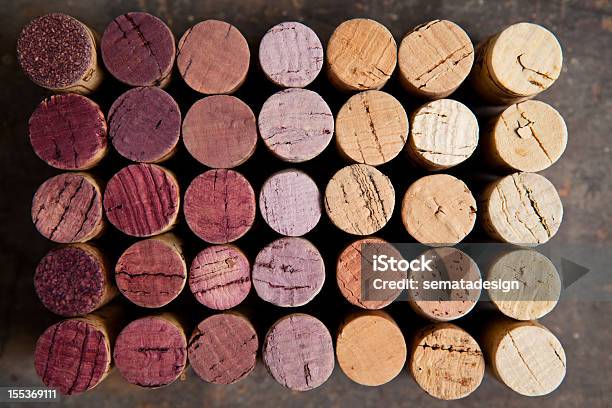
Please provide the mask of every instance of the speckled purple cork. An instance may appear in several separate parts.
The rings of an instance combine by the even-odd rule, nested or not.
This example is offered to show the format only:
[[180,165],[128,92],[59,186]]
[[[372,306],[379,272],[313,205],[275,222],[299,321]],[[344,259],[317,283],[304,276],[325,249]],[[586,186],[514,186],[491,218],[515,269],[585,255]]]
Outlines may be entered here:
[[284,90],[274,94],[263,105],[258,118],[258,126],[262,139],[271,152],[282,160],[289,162],[302,162],[312,159],[320,154],[328,145],[331,140],[334,130],[334,120],[330,108],[320,95],[310,90],[293,88]]
[[312,29],[298,22],[283,22],[269,29],[261,40],[259,48],[259,61],[262,69],[267,77],[278,86],[285,87],[301,88],[310,84],[320,72],[323,65],[323,48],[320,40]]
[[274,231],[287,236],[301,236],[312,230],[318,223],[322,213],[321,194],[315,182],[304,172],[294,169],[279,171],[266,180],[260,192],[259,199],[259,205],[260,211],[265,221]]
[[301,391],[311,390],[323,384],[330,376],[333,370],[335,362],[333,343],[330,333],[324,324],[314,317],[304,314],[292,314],[277,321],[269,330],[265,338],[262,351],[264,364],[272,376],[276,381],[292,390]]
[[195,178],[186,190],[184,201],[184,212],[187,223],[191,230],[199,237],[208,242],[218,244],[232,242],[243,236],[251,227],[255,218],[256,207],[254,191],[247,179],[236,171],[219,169],[207,171]]
[[260,251],[257,256],[252,273],[253,284],[259,297],[266,301],[281,307],[292,307],[304,305],[309,302],[318,294],[322,287],[325,279],[325,266],[320,253],[315,246],[304,238],[287,237],[275,240]]
[[116,340],[113,351],[114,362],[121,375],[127,382],[144,387],[159,387],[167,385],[175,381],[184,371],[187,361],[187,342],[185,334],[180,327],[162,316],[151,316],[138,319],[130,323],[121,331]]
[[130,160],[138,162],[159,162],[171,156],[179,140],[181,128],[181,113],[178,105],[170,95],[158,87],[142,87],[129,90],[120,96],[112,105],[109,112],[109,136],[116,150],[123,156]]
[[230,245],[215,245],[202,250],[194,259],[190,269],[189,278],[189,286],[196,299],[202,304],[212,309],[221,310],[229,309],[241,303],[247,296],[251,288],[251,278],[249,262],[244,253],[234,246]]
[[194,331],[188,345],[188,353],[189,361],[195,372],[202,380],[216,384],[232,384],[242,379],[252,372],[255,366],[258,347],[258,337],[253,327],[248,320],[239,315],[231,313],[222,313],[210,317],[200,322]]
[[173,34],[166,24],[156,17],[144,12],[131,12],[119,16],[108,25],[102,37],[101,44],[101,52],[104,63],[109,72],[120,81],[131,86],[141,86],[160,85],[171,73],[175,58],[175,40]]

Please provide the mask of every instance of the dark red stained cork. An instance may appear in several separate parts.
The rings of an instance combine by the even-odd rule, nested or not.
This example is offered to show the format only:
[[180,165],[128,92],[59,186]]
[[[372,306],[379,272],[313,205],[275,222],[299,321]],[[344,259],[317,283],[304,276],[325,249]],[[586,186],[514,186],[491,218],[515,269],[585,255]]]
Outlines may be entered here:
[[104,227],[102,212],[102,198],[100,188],[96,182],[89,176],[83,173],[64,173],[49,179],[40,186],[33,197],[31,215],[34,225],[41,234],[52,241],[61,243],[84,242],[98,236]]
[[46,254],[37,266],[34,278],[34,285],[38,296],[43,305],[52,312],[62,316],[71,317],[88,314],[101,307],[113,298],[117,292],[113,284],[105,261],[99,250],[87,244],[73,244],[68,246],[53,249]]
[[178,183],[172,173],[160,166],[152,164],[134,164],[124,168],[114,175],[107,184],[104,196],[104,207],[107,218],[118,229],[128,235],[139,237],[151,236],[167,231],[175,224],[179,209],[180,199]]
[[102,37],[101,44],[101,52],[104,63],[109,72],[118,80],[130,86],[164,85],[171,73],[175,58],[175,40],[173,34],[166,24],[153,15],[143,12],[130,12],[117,17],[107,27]]
[[215,245],[202,250],[196,257],[191,265],[189,277],[189,286],[196,299],[202,304],[212,309],[221,310],[229,309],[241,303],[247,296],[251,288],[250,264],[243,252],[233,245]]
[[238,166],[250,158],[254,152],[258,136],[255,116],[249,106],[236,97],[225,95],[214,95],[202,99],[193,104],[187,113],[182,127],[184,144],[191,155],[201,163],[213,168],[230,168]]
[[272,376],[276,381],[292,390],[305,391],[313,389],[323,384],[330,376],[333,370],[335,362],[333,343],[329,331],[323,323],[310,315],[302,314],[293,314],[284,317],[277,321],[269,330],[265,338],[262,351],[264,364]]
[[187,360],[187,339],[181,326],[173,319],[161,315],[141,318],[130,323],[118,335],[113,351],[114,362],[122,377],[130,383],[144,387],[161,387],[172,383],[183,373]]
[[37,156],[51,166],[65,170],[84,170],[95,166],[105,155],[107,151],[107,124],[103,114],[98,105],[87,97],[75,94],[66,94],[62,95],[54,95],[42,101],[30,117],[28,127],[30,142]]
[[46,386],[56,388],[63,395],[79,394],[89,390],[99,384],[110,370],[111,360],[110,341],[106,334],[100,327],[85,319],[70,319],[55,324],[47,329],[38,339],[34,356],[35,368],[38,375]]
[[202,321],[193,332],[188,345],[188,352],[189,362],[198,376],[204,381],[217,384],[232,384],[242,379],[252,372],[255,366],[258,347],[258,340],[256,332],[248,320],[239,315],[231,313],[222,313],[210,317]]
[[256,209],[255,196],[253,189],[248,180],[236,171],[219,169],[220,170],[210,170],[196,177],[187,189],[185,195],[184,212],[187,223],[191,230],[199,237],[205,241],[217,244],[232,242],[243,236],[251,227],[254,221]]
[[286,237],[274,241],[262,249],[257,256],[252,273],[253,284],[259,297],[266,301],[281,307],[292,307],[304,305],[309,302],[318,294],[322,287],[325,279],[325,268],[323,260],[317,248],[307,240],[302,238]]
[[178,105],[170,95],[158,87],[142,87],[129,90],[120,96],[112,105],[109,112],[109,136],[116,150],[123,156],[132,161],[149,163],[162,161],[170,157],[175,150],[180,136],[181,126],[181,113]]

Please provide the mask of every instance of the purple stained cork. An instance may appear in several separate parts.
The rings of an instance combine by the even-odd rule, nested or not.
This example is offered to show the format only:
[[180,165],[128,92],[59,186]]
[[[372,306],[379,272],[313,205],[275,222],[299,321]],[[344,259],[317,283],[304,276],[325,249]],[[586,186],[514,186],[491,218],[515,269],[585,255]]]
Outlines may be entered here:
[[280,159],[289,162],[302,162],[312,159],[320,154],[328,145],[331,140],[334,130],[334,121],[332,113],[329,107],[322,97],[315,92],[304,89],[286,89],[271,96],[264,104],[259,114],[258,125],[262,139],[271,152]]
[[43,236],[55,242],[61,243],[84,242],[99,236],[103,229],[104,225],[102,213],[102,199],[101,190],[97,182],[86,173],[64,173],[51,178],[44,182],[37,190],[32,201],[31,217],[36,228]]
[[333,343],[329,331],[323,323],[310,315],[302,314],[293,314],[284,317],[277,321],[269,330],[265,338],[262,351],[264,364],[274,379],[281,384],[292,390],[305,391],[319,387],[329,378],[333,370],[335,362]]
[[208,247],[200,252],[193,261],[189,275],[189,284],[191,291],[200,303],[212,309],[221,310],[229,309],[240,304],[247,296],[251,288],[250,264],[243,252],[233,245],[219,245]]
[[161,387],[172,383],[184,372],[187,361],[187,340],[183,328],[175,319],[167,315],[140,318],[130,323],[118,334],[113,351],[113,359],[121,375],[127,382],[144,387]]
[[183,141],[190,154],[201,163],[212,168],[230,168],[238,166],[250,158],[254,152],[258,136],[255,116],[249,106],[236,97],[227,95],[214,95],[202,99],[194,103],[187,113],[182,127]]
[[184,214],[188,225],[195,234],[205,241],[217,244],[232,242],[238,239],[248,232],[254,222],[256,209],[255,196],[253,189],[248,180],[236,171],[219,169],[207,171],[195,178],[185,192]]
[[262,69],[267,77],[278,86],[285,87],[301,88],[307,86],[317,77],[323,65],[323,48],[320,40],[312,29],[298,22],[282,22],[268,30],[262,39],[259,48],[259,61]]
[[123,156],[130,160],[138,162],[160,162],[170,157],[174,152],[180,136],[181,126],[181,114],[178,105],[170,95],[158,87],[142,87],[129,90],[120,96],[112,105],[109,112],[109,136],[116,150]]
[[304,172],[294,169],[279,171],[266,180],[260,192],[259,199],[260,211],[265,221],[274,231],[287,236],[301,236],[312,230],[317,224],[321,216],[322,208],[320,192],[315,182]]
[[152,164],[134,164],[123,168],[112,177],[108,183],[104,195],[104,207],[107,218],[118,229],[128,235],[139,237],[145,237],[159,234],[168,230],[175,224],[179,210],[180,195],[178,183],[172,173],[160,166]]
[[94,166],[107,154],[107,124],[103,114],[98,105],[87,97],[75,94],[52,95],[40,103],[29,119],[28,128],[30,142],[37,156],[51,166],[65,170],[85,170]]
[[288,237],[275,240],[260,251],[257,256],[252,273],[252,278],[255,289],[260,298],[275,305],[283,307],[291,307],[300,306],[308,303],[318,294],[322,287],[325,279],[325,266],[321,255],[317,248],[307,240],[302,238]]
[[101,44],[101,52],[104,63],[109,72],[118,80],[130,86],[164,86],[169,79],[175,61],[175,40],[171,31],[165,23],[153,15],[143,12],[130,12],[115,18],[107,27],[102,37]]
[[195,372],[202,380],[216,384],[232,384],[242,379],[252,372],[255,366],[258,347],[258,337],[253,327],[247,319],[239,315],[231,313],[222,313],[207,318],[198,325],[191,336],[188,346],[188,353],[189,361]]

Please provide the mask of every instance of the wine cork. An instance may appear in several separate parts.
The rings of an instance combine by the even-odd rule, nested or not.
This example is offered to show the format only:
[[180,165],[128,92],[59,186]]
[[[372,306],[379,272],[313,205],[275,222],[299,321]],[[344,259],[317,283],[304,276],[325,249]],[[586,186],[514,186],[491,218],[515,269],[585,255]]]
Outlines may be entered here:
[[295,163],[307,161],[319,155],[328,145],[333,135],[334,129],[334,122],[332,113],[329,107],[322,97],[315,92],[305,89],[297,89],[293,88],[277,92],[267,99],[259,113],[258,122],[259,131],[266,147],[278,158],[284,161]]
[[418,289],[408,290],[410,307],[424,318],[436,321],[451,321],[467,315],[475,306],[480,297],[481,292],[480,288],[466,289],[424,289],[424,282],[442,282],[446,281],[455,282],[465,281],[467,285],[470,281],[475,286],[480,284],[481,275],[478,266],[471,257],[459,249],[450,247],[428,249],[423,255],[425,260],[433,260],[429,266],[431,270],[412,271],[409,276],[417,283]]
[[396,66],[397,60],[397,46],[392,34],[385,26],[373,20],[360,18],[345,21],[336,28],[329,40],[326,53],[328,78],[335,87],[343,91],[358,91],[382,88],[391,76]]
[[376,386],[384,384],[395,378],[401,371],[406,361],[407,352],[406,343],[400,329],[392,318],[387,314],[381,311],[369,311],[353,315],[341,326],[336,343],[336,356],[340,367],[347,377],[358,384],[370,386]]
[[437,171],[446,169],[459,164],[468,159],[477,147],[479,138],[479,129],[477,119],[470,109],[461,103],[450,99],[442,99],[427,103],[417,109],[411,117],[412,126],[409,141],[406,145],[406,149],[410,158],[417,164],[428,171]]
[[542,317],[554,309],[561,294],[561,279],[555,266],[547,257],[534,250],[513,250],[499,256],[491,265],[488,271],[487,280],[492,281],[498,280],[507,281],[519,280],[520,285],[519,290],[514,290],[505,293],[501,290],[488,289],[489,297],[494,305],[505,315],[516,320],[534,320]]
[[143,12],[129,12],[114,19],[107,27],[103,34],[101,41],[101,54],[105,65],[110,74],[120,81],[130,86],[164,86],[169,82],[175,58],[176,47],[174,35],[165,23],[153,15]]
[[258,337],[251,323],[245,318],[239,315],[231,313],[222,313],[204,319],[195,329],[188,344],[188,353],[189,361],[195,372],[201,379],[207,382],[217,384],[232,384],[244,378],[252,372],[255,366],[258,347]]
[[403,148],[408,137],[408,131],[409,125],[407,115],[400,102],[391,95],[380,91],[366,91],[352,96],[341,108],[336,119],[336,144],[341,153],[352,161],[375,166],[385,163],[396,157]]
[[250,61],[250,51],[246,40],[237,28],[226,22],[214,20],[206,20],[195,25],[187,30],[178,43],[177,62],[178,69],[183,79],[189,87],[200,93],[209,94],[227,94],[235,92],[242,84],[246,78]]
[[307,391],[316,388],[325,383],[332,373],[335,363],[333,343],[328,329],[321,321],[307,314],[296,313],[284,317],[275,322],[266,335],[262,349],[263,361],[268,371],[277,382],[294,391]]
[[298,22],[283,22],[269,29],[263,37],[259,46],[259,62],[262,69],[267,78],[276,85],[281,87],[302,88],[310,84],[318,75],[323,65],[323,48],[320,40],[314,31],[305,25]]
[[189,276],[189,287],[198,302],[212,309],[219,310],[224,310],[232,308],[240,304],[247,296],[251,288],[251,269],[249,261],[244,253],[238,248],[232,245],[225,244],[208,247],[198,253],[191,265]]
[[264,247],[257,255],[253,268],[252,275],[253,285],[259,297],[265,301],[281,307],[295,307],[307,304],[321,291],[325,278],[325,267],[323,259],[317,248],[305,238],[285,237],[276,240]]
[[333,224],[347,233],[357,235],[370,235],[384,227],[391,217],[395,204],[395,191],[388,177],[373,167],[362,164],[355,164],[340,169],[331,179],[326,187],[324,203],[326,211]]
[[[402,290],[385,288],[374,290],[373,281],[378,278],[383,278],[396,281],[406,278],[406,273],[399,271],[387,271],[383,273],[374,270],[373,259],[382,255],[400,260],[402,256],[393,245],[382,239],[374,237],[357,240],[348,245],[339,256],[336,263],[336,279],[339,290],[346,300],[353,305],[366,309],[380,309],[390,304],[401,294]],[[371,288],[371,294],[363,290]]]
[[544,177],[533,173],[515,173],[495,181],[488,186],[483,194],[483,201],[482,205],[483,213],[482,220],[484,228],[492,238],[502,242],[527,245],[535,245],[544,243],[554,236],[558,229],[562,220],[563,212],[562,202],[553,184]]
[[537,172],[548,168],[558,160],[566,148],[568,135],[564,119],[554,108],[543,102],[531,100],[511,105],[495,118],[483,139],[486,157],[494,166],[505,170],[514,171]]
[[470,191],[464,182],[452,176],[444,174],[437,174],[420,178],[409,187],[404,196],[401,209],[403,223],[408,233],[420,243],[431,245],[453,245],[463,240],[473,228],[476,217],[476,202]]
[[527,396],[540,396],[548,394],[555,390],[562,382],[566,372],[566,357],[561,343],[550,331],[540,324],[534,321],[519,322],[504,318],[487,324],[481,344],[487,358],[488,363],[497,379],[519,394]]
[[84,173],[63,173],[47,180],[40,186],[33,197],[31,213],[32,221],[39,233],[49,240],[60,243],[66,243],[85,242],[99,236],[103,230],[105,224],[103,220],[102,209],[102,198],[101,187],[92,177]]
[[171,384],[184,373],[187,361],[187,340],[184,328],[172,314],[163,314],[158,316],[151,316],[138,319],[131,322],[119,333],[113,351],[114,362],[123,378],[128,382],[142,387],[155,388]]
[[176,298],[184,288],[187,277],[187,268],[180,241],[171,232],[139,241],[127,248],[120,257],[115,267],[115,276],[118,288],[125,297],[133,303],[139,306],[149,308],[158,308],[166,305]]
[[434,20],[417,27],[405,35],[400,44],[398,52],[398,62],[400,82],[406,90],[416,96],[428,99],[438,99],[447,97],[457,89],[470,73],[474,60],[474,48],[470,39],[463,29],[453,22],[446,20]]
[[72,244],[67,246],[52,249],[42,258],[37,267],[34,278],[34,284],[37,295],[41,302],[47,309],[56,314],[67,317],[71,317],[88,314],[100,308],[114,298],[117,293],[106,259],[98,249],[88,244]]
[[169,158],[175,153],[181,130],[181,113],[178,105],[169,94],[157,87],[142,87],[132,89],[121,95],[112,105],[109,112],[109,136],[116,150],[124,157],[132,161],[150,163],[159,163]]
[[562,66],[562,49],[556,37],[544,27],[530,23],[522,22],[510,26],[479,44],[476,49],[476,60],[471,75],[471,82],[473,87],[486,101],[500,105],[516,103],[531,98],[550,87],[560,75]]
[[469,395],[480,385],[484,375],[485,367],[485,360],[482,352],[476,340],[465,331],[457,326],[449,323],[440,323],[426,327],[419,331],[414,339],[409,366],[409,370],[419,386],[430,395],[441,400],[453,400],[463,398]]
[[233,168],[247,161],[255,151],[258,136],[255,116],[249,106],[236,97],[225,95],[214,95],[202,99],[194,103],[187,113],[182,127],[183,141],[189,153],[202,164],[214,168]]
[[88,94],[94,91],[100,84],[103,78],[103,71],[98,62],[96,46],[96,35],[89,27],[77,20],[65,14],[57,13],[52,13],[35,18],[23,28],[17,40],[17,57],[20,67],[29,79],[40,86],[56,92],[73,92],[81,94]]
[[160,166],[152,164],[134,164],[123,168],[112,177],[108,183],[104,195],[104,207],[107,218],[117,229],[126,234],[137,237],[146,237],[156,235],[170,230],[176,222],[179,210],[180,202],[179,184],[173,174],[168,170]]
[[51,166],[64,170],[84,170],[92,168],[101,161],[108,151],[107,144],[107,125],[104,115],[97,104],[88,98],[77,94],[52,95],[40,103],[31,116],[28,123],[29,140],[37,156]]
[[253,224],[256,211],[255,194],[252,187],[246,178],[236,171],[230,170],[217,169],[207,171],[194,179],[189,186],[185,193],[185,201],[184,210],[185,218],[189,227],[198,237],[207,242],[216,244],[227,243],[237,240],[249,231]]
[[272,229],[280,234],[288,236],[301,236],[312,230],[318,223],[322,213],[321,195],[315,182],[305,173],[296,169],[287,169],[274,174],[265,181],[259,195],[259,207],[263,218]]

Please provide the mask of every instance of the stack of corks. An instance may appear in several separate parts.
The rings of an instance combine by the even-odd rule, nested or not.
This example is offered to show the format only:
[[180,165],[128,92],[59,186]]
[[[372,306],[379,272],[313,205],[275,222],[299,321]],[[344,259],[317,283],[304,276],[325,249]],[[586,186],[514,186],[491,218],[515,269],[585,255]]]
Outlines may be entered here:
[[[41,259],[34,277],[36,292],[46,309],[68,318],[48,328],[38,340],[35,355],[36,370],[43,382],[65,394],[83,393],[98,385],[115,364],[127,382],[144,387],[162,387],[181,377],[189,363],[198,377],[209,383],[232,384],[248,376],[255,368],[258,351],[271,377],[290,390],[307,391],[323,385],[337,362],[349,379],[369,387],[385,384],[407,369],[420,387],[433,397],[450,401],[471,394],[483,380],[485,360],[499,380],[522,395],[543,395],[555,390],[565,375],[565,354],[556,337],[535,320],[553,310],[562,285],[553,264],[533,249],[510,250],[483,268],[454,245],[467,239],[478,219],[494,241],[531,246],[547,242],[559,229],[563,207],[554,186],[538,173],[555,163],[566,148],[567,130],[562,117],[553,107],[532,98],[552,85],[562,69],[561,47],[552,33],[532,23],[514,24],[474,47],[467,33],[452,21],[434,20],[411,29],[398,45],[388,28],[368,18],[345,21],[334,30],[325,49],[314,30],[299,22],[282,22],[269,29],[258,44],[258,69],[279,90],[266,99],[258,113],[234,94],[248,78],[252,53],[242,32],[227,22],[207,19],[192,26],[177,41],[166,23],[145,12],[130,12],[115,18],[100,36],[77,19],[58,13],[38,17],[24,28],[17,42],[18,60],[28,78],[54,93],[38,105],[29,121],[29,138],[35,154],[48,164],[65,172],[46,180],[33,195],[32,220],[40,234],[59,245]],[[517,296],[489,291],[490,300],[505,317],[488,320],[482,335],[474,337],[452,321],[469,314],[481,296],[480,291],[451,291],[442,297],[410,290],[407,304],[430,323],[408,340],[386,307],[399,297],[401,290],[387,290],[370,300],[361,289],[376,273],[364,267],[374,255],[402,256],[383,236],[398,210],[407,238],[432,247],[423,255],[439,259],[432,272],[394,278],[477,280],[483,275],[492,279],[518,279],[525,284]],[[335,259],[337,289],[355,310],[340,325],[335,342],[323,320],[300,311],[320,293],[335,257],[310,238],[323,216],[352,240]],[[248,317],[236,311],[252,290],[267,308],[290,308],[292,312],[273,323],[262,338]],[[479,145],[483,170],[500,176],[476,197],[465,182],[445,171],[470,160]],[[466,80],[482,101],[506,108],[481,126],[469,107],[450,97]],[[254,156],[258,140],[283,169],[269,174],[257,192],[243,165]],[[333,144],[345,164],[323,183],[302,170],[301,164],[316,158]],[[214,313],[194,325],[181,314],[166,311],[187,286],[201,307]],[[385,172],[392,160],[430,172],[400,192]],[[165,87],[172,81],[174,65],[185,85],[203,96],[184,113]],[[130,88],[119,95],[106,114],[92,98],[107,75]],[[262,244],[253,260],[241,248],[244,235],[256,233],[257,212],[276,239]],[[348,95],[336,113],[310,86],[322,71],[335,89]],[[200,174],[185,183],[163,164],[181,153],[180,141]],[[110,145],[129,163],[104,181],[94,169],[107,155]],[[119,304],[105,306],[119,295],[151,313],[124,325]],[[97,238],[120,233],[133,241],[113,260]],[[422,104],[411,111],[384,87],[396,70],[402,90]],[[187,255],[186,243],[198,247],[194,256]],[[184,235],[176,225],[184,223],[190,232]]]

